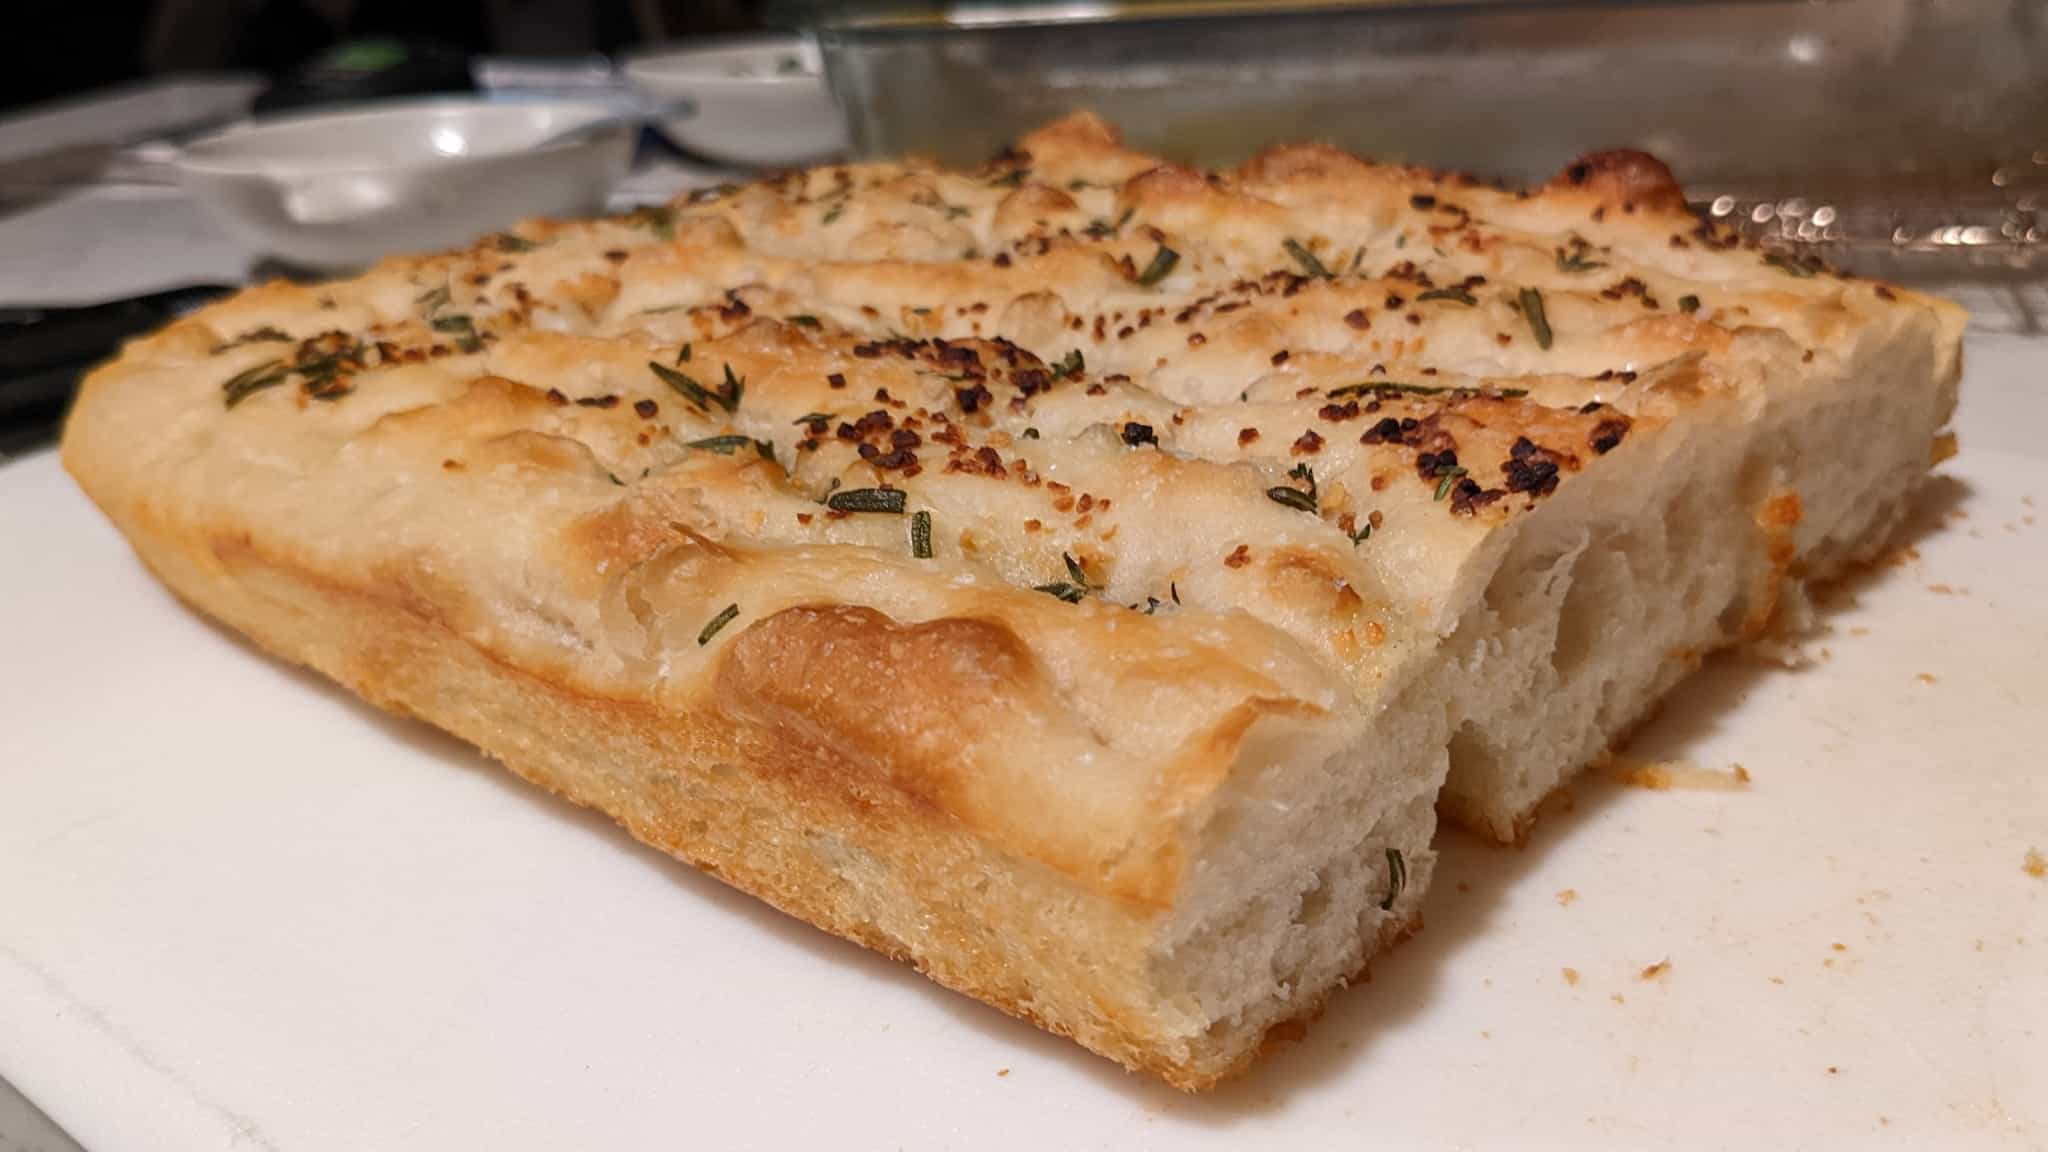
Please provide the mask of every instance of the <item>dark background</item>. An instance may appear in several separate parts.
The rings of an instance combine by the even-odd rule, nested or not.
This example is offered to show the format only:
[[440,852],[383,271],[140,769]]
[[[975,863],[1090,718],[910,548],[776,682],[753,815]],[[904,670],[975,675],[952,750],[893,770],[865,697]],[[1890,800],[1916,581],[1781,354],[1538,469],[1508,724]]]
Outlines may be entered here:
[[0,0],[0,109],[10,109],[165,73],[248,69],[274,76],[286,74],[342,40],[377,36],[431,40],[462,51],[547,55],[608,52],[642,41],[676,39],[744,28],[754,21],[756,0]]

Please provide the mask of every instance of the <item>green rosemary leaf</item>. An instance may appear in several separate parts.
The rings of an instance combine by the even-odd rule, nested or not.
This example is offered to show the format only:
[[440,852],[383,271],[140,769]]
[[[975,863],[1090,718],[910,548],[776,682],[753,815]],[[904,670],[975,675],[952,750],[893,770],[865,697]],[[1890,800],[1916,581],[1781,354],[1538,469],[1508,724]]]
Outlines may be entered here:
[[1173,271],[1180,258],[1176,251],[1162,244],[1136,280],[1139,285],[1147,287],[1155,286]]
[[1126,208],[1113,223],[1100,218],[1092,220],[1083,230],[1085,235],[1095,239],[1103,239],[1119,235],[1126,224],[1133,218],[1135,208]]
[[671,241],[674,237],[675,210],[666,205],[649,205],[637,209],[628,215],[627,221],[632,224],[648,228],[659,239]]
[[670,368],[655,361],[649,361],[649,367],[661,380],[702,411],[707,411],[714,405],[723,406],[721,400],[687,373]]
[[932,519],[930,511],[920,510],[912,515],[910,525],[910,537],[913,556],[919,559],[930,559],[934,555],[932,543]]
[[279,361],[272,360],[262,363],[235,375],[222,385],[225,407],[231,409],[253,394],[282,383],[288,378],[290,371]]
[[1416,297],[1417,302],[1437,300],[1445,300],[1468,306],[1476,306],[1478,300],[1462,286],[1448,286],[1423,292]]
[[1274,486],[1265,491],[1268,498],[1287,507],[1314,515],[1318,509],[1317,498],[1312,494],[1290,486]]
[[1389,874],[1389,891],[1379,906],[1384,911],[1390,911],[1394,904],[1405,888],[1407,880],[1407,869],[1403,855],[1398,849],[1388,848],[1385,851]]
[[742,434],[726,434],[687,442],[687,447],[715,452],[722,455],[731,456],[738,449],[755,443],[752,438]]
[[1518,301],[1539,347],[1547,351],[1553,344],[1553,334],[1547,319],[1543,298],[1539,290],[1532,288],[1522,288],[1518,295]]
[[863,488],[834,491],[826,500],[827,507],[835,511],[858,513],[877,513],[901,515],[905,512],[906,494],[903,490],[888,488]]
[[466,353],[474,353],[482,347],[482,340],[474,325],[472,318],[465,314],[451,314],[435,317],[430,323],[435,331],[455,336],[458,349]]
[[1435,490],[1433,499],[1441,501],[1451,489],[1457,479],[1467,474],[1467,469],[1461,466],[1455,466],[1435,473],[1439,478],[1439,482]]
[[1290,237],[1283,240],[1283,247],[1308,276],[1323,279],[1331,279],[1335,277],[1313,252],[1294,238]]
[[1569,248],[1554,248],[1556,268],[1561,272],[1576,274],[1598,269],[1606,266],[1604,262],[1590,260],[1586,258],[1591,246],[1583,240],[1575,238]]
[[708,622],[699,635],[697,641],[700,646],[704,646],[739,615],[738,604],[734,603],[729,605]]
[[1327,398],[1335,399],[1351,395],[1368,395],[1378,393],[1402,393],[1418,395],[1433,395],[1445,393],[1453,389],[1437,386],[1428,386],[1390,381],[1380,381],[1345,385],[1326,392]]
[[1765,263],[1794,278],[1812,278],[1815,274],[1815,270],[1787,255],[1776,252],[1767,252],[1762,256]]

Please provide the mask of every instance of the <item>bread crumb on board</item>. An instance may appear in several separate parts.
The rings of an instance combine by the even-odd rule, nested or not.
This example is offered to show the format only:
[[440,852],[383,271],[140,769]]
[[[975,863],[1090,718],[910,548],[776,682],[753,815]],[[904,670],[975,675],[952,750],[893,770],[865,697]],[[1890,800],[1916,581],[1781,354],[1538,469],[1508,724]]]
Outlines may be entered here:
[[1937,682],[1937,678],[1932,673],[1922,672],[1916,675],[1916,678],[1919,682],[1927,684],[1933,684]]
[[1646,981],[1659,979],[1672,967],[1671,963],[1668,958],[1647,966],[1643,968],[1639,974],[1639,978]]
[[1560,968],[1562,977],[1568,986],[1576,986],[1579,981],[1579,972],[1575,968],[1569,967]]
[[2026,874],[2037,879],[2048,876],[2048,861],[2038,849],[2030,847],[2023,858],[2022,869]]
[[1735,764],[1725,771],[1705,768],[1682,761],[1663,762],[1638,760],[1624,757],[1612,757],[1609,762],[1621,782],[1628,787],[1657,791],[1673,790],[1726,791],[1744,790],[1751,783],[1751,776],[1741,764]]
[[1006,1067],[997,1070],[996,1075],[999,1078],[1006,1078],[1010,1073],[1010,1069]]
[[1566,888],[1557,893],[1555,899],[1560,906],[1569,906],[1576,900],[1577,896],[1576,890],[1572,888]]

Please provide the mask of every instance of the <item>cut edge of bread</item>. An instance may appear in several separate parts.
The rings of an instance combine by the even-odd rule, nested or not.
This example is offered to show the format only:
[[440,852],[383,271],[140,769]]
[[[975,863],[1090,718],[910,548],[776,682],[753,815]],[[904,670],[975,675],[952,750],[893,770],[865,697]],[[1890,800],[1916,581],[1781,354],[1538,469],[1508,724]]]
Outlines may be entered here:
[[[1490,581],[1450,628],[1436,673],[1450,708],[1450,767],[1439,807],[1445,817],[1505,844],[1523,839],[1544,800],[1610,753],[1713,651],[1779,634],[1808,602],[1806,592],[1883,549],[1930,471],[1935,443],[1955,406],[1962,315],[1952,306],[1936,303],[1921,321],[1855,345],[1857,353],[1826,374],[1803,372],[1786,349],[1762,349],[1731,411],[1694,410],[1684,422],[1632,440],[1614,454],[1655,455],[1654,462],[1585,475],[1514,532]],[[1752,332],[1752,344],[1783,343],[1782,338]]]
[[242,633],[273,656],[320,671],[382,709],[427,721],[475,745],[527,781],[568,801],[605,812],[639,840],[810,924],[912,966],[931,979],[1186,1091],[1201,1091],[1238,1072],[1367,967],[1380,950],[1416,930],[1434,862],[1435,799],[1444,771],[1439,712],[1415,707],[1375,725],[1356,719],[1261,717],[1245,735],[1227,781],[1201,813],[1180,892],[1166,909],[1114,896],[994,848],[972,830],[883,790],[854,799],[806,784],[806,767],[832,750],[797,745],[713,713],[690,717],[583,693],[504,662],[399,601],[249,548],[225,551],[196,544],[197,535],[136,513],[121,524],[143,562],[188,605]]

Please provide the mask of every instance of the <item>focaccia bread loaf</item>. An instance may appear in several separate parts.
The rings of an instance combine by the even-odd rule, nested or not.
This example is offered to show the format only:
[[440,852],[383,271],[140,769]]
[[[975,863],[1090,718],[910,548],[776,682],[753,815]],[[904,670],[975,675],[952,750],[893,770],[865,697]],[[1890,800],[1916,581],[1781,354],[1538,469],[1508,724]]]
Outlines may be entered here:
[[1249,1062],[1274,1027],[1304,1017],[1419,918],[1437,807],[1506,839],[1520,833],[1541,797],[1606,748],[1707,651],[1763,630],[1801,586],[1875,550],[1921,476],[1954,399],[1961,314],[1950,305],[1760,253],[1693,219],[1662,168],[1632,153],[1591,158],[1531,195],[1304,147],[1274,150],[1233,173],[1197,173],[1123,150],[1099,121],[1072,117],[974,173],[908,163],[826,166],[596,222],[532,222],[461,252],[389,261],[349,282],[255,287],[136,343],[86,382],[64,439],[65,464],[171,588],[275,653],[472,741],[522,775],[780,908],[1181,1087],[1201,1088]]

